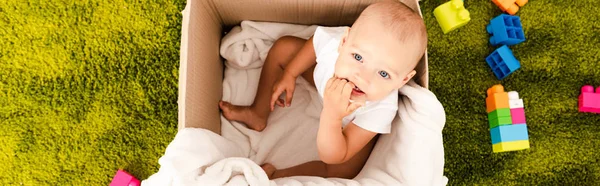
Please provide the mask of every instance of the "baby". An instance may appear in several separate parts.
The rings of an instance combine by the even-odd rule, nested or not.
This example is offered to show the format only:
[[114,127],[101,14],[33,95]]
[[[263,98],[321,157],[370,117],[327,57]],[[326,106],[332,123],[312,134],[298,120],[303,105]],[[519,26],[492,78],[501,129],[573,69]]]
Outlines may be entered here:
[[[358,174],[366,162],[375,143],[378,134],[390,133],[391,123],[395,116],[398,108],[398,90],[416,74],[415,67],[425,51],[427,42],[426,28],[421,17],[407,6],[397,1],[388,1],[373,4],[367,7],[351,27],[318,27],[312,37],[307,40],[289,36],[285,36],[277,40],[270,50],[263,66],[255,99],[251,106],[238,106],[222,101],[219,104],[225,118],[243,123],[253,130],[262,131],[266,126],[267,119],[275,106],[287,107],[291,105],[296,78],[301,76],[315,86],[323,101],[317,138],[318,153],[321,161],[315,161],[280,170],[269,164],[261,165],[270,179],[293,176],[310,176],[352,178]],[[279,98],[285,91],[285,101]]]

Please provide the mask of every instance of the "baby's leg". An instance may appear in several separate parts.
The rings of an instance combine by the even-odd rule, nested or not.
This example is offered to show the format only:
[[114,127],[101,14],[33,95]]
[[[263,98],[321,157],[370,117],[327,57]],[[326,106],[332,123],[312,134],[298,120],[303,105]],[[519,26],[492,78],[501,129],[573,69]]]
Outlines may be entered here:
[[[273,45],[268,54],[262,69],[256,96],[251,106],[241,106],[233,105],[227,102],[221,101],[219,106],[223,112],[224,117],[228,119],[244,123],[251,129],[258,131],[262,131],[266,126],[267,119],[270,114],[270,101],[272,94],[272,90],[275,82],[283,73],[284,68],[295,56],[304,45],[306,40],[300,38],[289,36],[284,36],[277,40]],[[312,73],[314,67],[303,73],[303,77],[309,74],[312,81]]]
[[351,179],[355,177],[361,171],[369,156],[376,142],[378,137],[376,136],[359,152],[352,158],[346,162],[339,164],[327,164],[321,161],[315,161],[306,163],[293,167],[285,169],[279,170],[274,170],[275,168],[271,164],[266,164],[262,166],[265,171],[269,176],[270,179],[281,178],[279,177],[302,176],[306,176],[333,177]]

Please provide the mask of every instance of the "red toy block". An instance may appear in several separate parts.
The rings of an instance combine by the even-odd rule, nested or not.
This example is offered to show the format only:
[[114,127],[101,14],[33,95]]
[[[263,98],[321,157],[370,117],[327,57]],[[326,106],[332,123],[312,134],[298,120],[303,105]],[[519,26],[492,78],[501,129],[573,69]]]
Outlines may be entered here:
[[128,173],[124,171],[119,169],[111,182],[109,186],[140,186],[140,181],[133,176]]
[[581,88],[581,93],[579,97],[579,111],[582,112],[600,113],[600,87],[597,88],[595,93],[593,86],[589,85],[586,85]]
[[526,120],[524,108],[513,108],[515,109],[510,109],[511,117],[513,126],[515,124],[526,124]]

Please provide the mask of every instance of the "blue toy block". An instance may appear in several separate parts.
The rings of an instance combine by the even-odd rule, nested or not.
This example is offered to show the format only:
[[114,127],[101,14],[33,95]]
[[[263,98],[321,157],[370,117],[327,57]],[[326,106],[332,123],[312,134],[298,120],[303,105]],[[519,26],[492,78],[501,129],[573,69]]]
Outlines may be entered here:
[[505,45],[509,45],[509,46],[518,44],[525,41],[525,37],[519,16],[514,16],[505,14],[501,14],[490,21],[486,28],[488,33],[492,35],[489,40],[491,45],[495,46],[500,44]]
[[511,50],[505,45],[504,45],[497,49],[491,54],[486,58],[486,61],[498,79],[501,80],[521,67],[520,63],[514,56]]
[[528,135],[527,127],[526,124],[514,124],[512,125],[505,125],[496,127],[491,129],[490,132],[491,136],[492,144],[496,144],[502,142],[507,142],[525,140],[529,140]]

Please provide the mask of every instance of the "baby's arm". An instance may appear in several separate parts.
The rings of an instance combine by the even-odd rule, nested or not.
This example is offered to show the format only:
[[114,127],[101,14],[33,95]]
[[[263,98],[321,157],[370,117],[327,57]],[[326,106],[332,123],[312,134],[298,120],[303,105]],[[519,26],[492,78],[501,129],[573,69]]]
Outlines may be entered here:
[[329,117],[325,117],[321,114],[320,126],[318,131],[317,142],[319,154],[322,161],[329,164],[338,164],[343,163],[351,159],[355,155],[377,135],[377,133],[366,130],[359,127],[353,123],[349,123],[342,131],[342,121]]
[[333,77],[327,83],[325,89],[323,101],[323,109],[321,113],[320,122],[317,138],[317,143],[320,159],[324,162],[330,164],[337,164],[345,162],[350,159],[366,145],[377,133],[360,128],[353,123],[348,124],[345,129],[342,129],[342,119],[353,112],[363,104],[358,102],[349,102],[351,92],[355,85],[347,80]]

